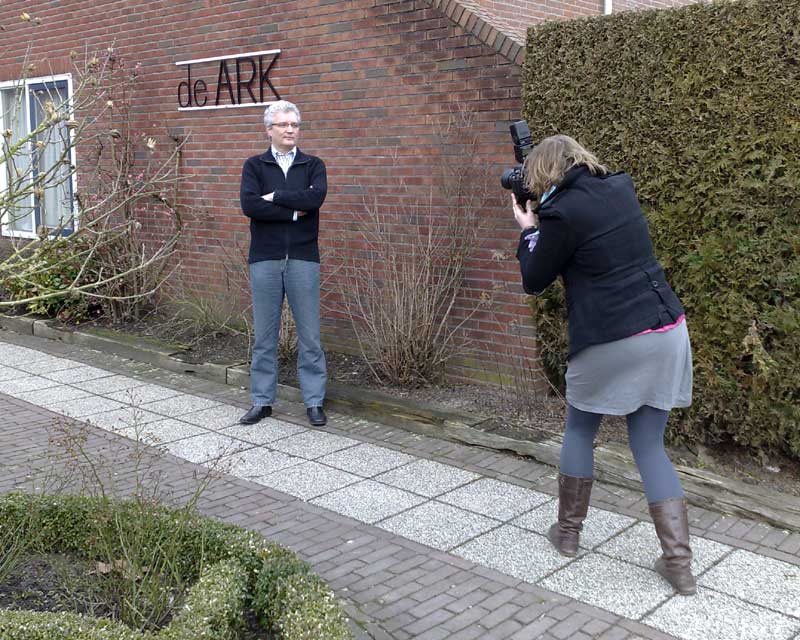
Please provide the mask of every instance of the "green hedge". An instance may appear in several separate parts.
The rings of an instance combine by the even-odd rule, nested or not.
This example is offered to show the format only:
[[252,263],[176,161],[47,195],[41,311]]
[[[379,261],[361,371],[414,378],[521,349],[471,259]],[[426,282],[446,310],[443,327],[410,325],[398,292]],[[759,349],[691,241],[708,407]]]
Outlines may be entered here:
[[[179,531],[181,553],[179,571],[187,582],[193,583],[181,608],[168,626],[157,633],[145,633],[133,630],[119,623],[72,614],[0,610],[0,639],[11,640],[223,640],[235,637],[247,606],[253,607],[265,627],[280,630],[283,640],[306,640],[323,637],[327,640],[348,640],[353,637],[331,590],[290,550],[267,541],[254,532],[197,515],[179,518],[167,507],[155,506],[151,510],[153,542],[163,539],[159,530]],[[124,533],[125,526],[134,526],[141,517],[141,505],[130,502],[71,496],[38,497],[21,494],[0,495],[0,528],[14,532],[27,523],[35,523],[35,531],[24,531],[35,553],[70,553],[94,560],[103,559],[97,547],[97,524],[110,517]],[[323,629],[324,635],[313,635]]]
[[[731,3],[698,4],[677,9],[644,11],[543,25],[529,30],[524,78],[524,114],[536,139],[558,132],[574,136],[612,168],[631,172],[650,224],[657,255],[686,308],[695,361],[695,402],[673,420],[673,438],[712,444],[730,440],[763,454],[779,451],[800,458],[800,161],[800,4],[795,0],[742,1]],[[543,344],[545,362],[554,377],[559,378],[565,355],[563,294],[555,287],[533,305]]]

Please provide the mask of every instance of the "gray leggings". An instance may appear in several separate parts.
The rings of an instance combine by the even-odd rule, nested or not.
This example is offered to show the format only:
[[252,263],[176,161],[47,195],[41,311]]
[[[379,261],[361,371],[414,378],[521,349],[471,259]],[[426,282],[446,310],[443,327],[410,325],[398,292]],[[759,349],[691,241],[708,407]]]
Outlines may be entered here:
[[[642,406],[636,411],[626,416],[628,429],[629,443],[643,483],[648,503],[653,503],[672,498],[682,498],[684,494],[678,476],[664,449],[663,439],[669,412],[648,406]],[[568,404],[566,427],[560,457],[560,470],[563,474],[579,477],[593,477],[593,443],[601,422],[603,415],[582,411]]]

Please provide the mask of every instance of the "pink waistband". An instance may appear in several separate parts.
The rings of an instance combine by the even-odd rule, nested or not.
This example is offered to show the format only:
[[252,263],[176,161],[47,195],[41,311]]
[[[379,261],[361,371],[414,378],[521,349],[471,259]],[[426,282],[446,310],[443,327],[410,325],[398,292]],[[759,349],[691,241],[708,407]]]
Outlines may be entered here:
[[673,323],[656,329],[650,329],[634,334],[635,336],[647,334],[657,332],[665,332],[675,328],[681,324],[685,319],[685,314],[681,314],[677,320]]

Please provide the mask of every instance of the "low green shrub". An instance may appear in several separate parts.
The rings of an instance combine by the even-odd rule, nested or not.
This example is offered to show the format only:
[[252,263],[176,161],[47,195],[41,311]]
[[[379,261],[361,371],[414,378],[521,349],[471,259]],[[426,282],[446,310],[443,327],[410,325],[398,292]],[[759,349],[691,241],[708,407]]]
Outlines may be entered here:
[[[310,573],[309,567],[292,552],[250,531],[195,514],[189,517],[163,506],[153,505],[150,514],[152,522],[138,544],[157,545],[165,530],[177,531],[181,551],[174,569],[190,587],[180,610],[167,627],[157,631],[134,631],[122,624],[70,614],[0,611],[0,638],[11,640],[151,640],[225,640],[236,637],[234,632],[241,622],[245,605],[253,608],[264,626],[281,630],[283,640],[303,640],[310,638],[345,640],[352,638],[344,617],[327,585]],[[126,527],[137,526],[141,521],[137,503],[99,498],[68,496],[33,496],[17,493],[0,496],[0,524],[11,530],[30,520],[31,511],[36,510],[36,529],[21,532],[30,539],[28,548],[39,553],[72,553],[94,560],[108,557],[108,549],[98,547],[102,538],[98,533],[106,520],[113,519],[124,535]],[[308,635],[315,629],[325,629],[324,635]]]
[[61,613],[55,614],[36,612],[6,610],[0,609],[0,637],[4,640],[143,640],[143,635],[139,632],[129,629],[118,623],[108,620],[96,619],[72,613]]
[[244,607],[247,598],[248,574],[237,560],[227,560],[219,563],[203,574],[188,595],[180,612],[168,627],[157,635],[160,640],[228,640],[236,637],[236,632],[243,624]]
[[[84,263],[86,247],[81,241],[68,238],[48,238],[36,241],[38,244],[32,252],[33,258],[26,264],[22,274],[13,274],[4,279],[0,284],[8,299],[12,301],[22,301],[22,305],[27,312],[51,317],[57,317],[64,321],[79,323],[99,314],[99,306],[89,298],[78,293],[71,293],[67,290],[77,281],[79,274],[83,280],[93,277],[91,267],[87,273]],[[64,291],[63,294],[37,300],[33,298]]]
[[318,576],[308,573],[294,573],[277,581],[271,592],[271,605],[269,609],[273,628],[279,631],[282,638],[292,638],[298,640],[313,640],[349,637],[349,632],[345,618],[331,590]]

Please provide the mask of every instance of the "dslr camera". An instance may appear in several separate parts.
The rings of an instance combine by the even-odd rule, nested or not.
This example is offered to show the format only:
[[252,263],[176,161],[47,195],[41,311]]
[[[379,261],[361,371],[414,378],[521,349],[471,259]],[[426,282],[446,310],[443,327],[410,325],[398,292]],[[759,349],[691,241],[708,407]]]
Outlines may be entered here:
[[503,188],[512,191],[519,205],[524,208],[527,200],[537,200],[537,195],[528,191],[525,186],[525,180],[526,176],[523,164],[526,157],[535,146],[532,140],[528,124],[524,119],[510,124],[510,131],[513,143],[516,161],[520,163],[510,169],[505,170],[501,176],[501,184]]

